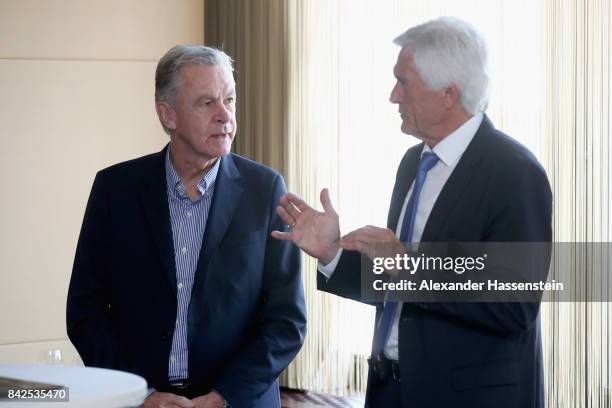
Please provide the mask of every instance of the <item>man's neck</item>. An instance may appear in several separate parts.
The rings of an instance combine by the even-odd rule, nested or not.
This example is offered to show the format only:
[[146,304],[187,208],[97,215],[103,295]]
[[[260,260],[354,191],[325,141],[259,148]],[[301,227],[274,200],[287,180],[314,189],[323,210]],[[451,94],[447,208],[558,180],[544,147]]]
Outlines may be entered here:
[[439,143],[467,122],[473,116],[463,111],[461,111],[449,116],[443,121],[437,124],[427,131],[427,134],[422,135],[421,139],[432,149]]
[[170,146],[170,160],[190,198],[195,199],[201,195],[197,187],[197,185],[202,178],[216,163],[219,158],[199,158],[189,154],[183,149],[181,145],[173,144],[171,141]]

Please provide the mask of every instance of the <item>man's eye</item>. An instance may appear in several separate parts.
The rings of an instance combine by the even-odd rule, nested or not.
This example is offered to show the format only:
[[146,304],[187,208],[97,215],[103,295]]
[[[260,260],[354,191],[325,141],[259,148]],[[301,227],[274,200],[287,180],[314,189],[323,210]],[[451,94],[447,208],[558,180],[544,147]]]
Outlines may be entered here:
[[231,98],[227,98],[226,101],[228,103],[232,103],[236,100],[235,99],[234,97],[229,97]]

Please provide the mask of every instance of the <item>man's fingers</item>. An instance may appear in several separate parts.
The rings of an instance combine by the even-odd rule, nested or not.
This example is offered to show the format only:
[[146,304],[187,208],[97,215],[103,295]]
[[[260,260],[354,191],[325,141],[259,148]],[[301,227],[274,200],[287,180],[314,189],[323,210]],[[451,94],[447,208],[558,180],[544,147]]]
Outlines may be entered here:
[[366,225],[364,228],[369,231],[374,232],[372,233],[387,234],[390,230],[386,228],[382,228],[377,226],[371,225]]
[[271,232],[271,236],[276,239],[280,240],[289,241],[293,241],[293,233],[291,232],[286,232],[276,231],[276,230]]
[[376,243],[381,242],[376,232],[369,230],[365,227],[353,231],[345,235],[341,239],[341,241],[360,241],[372,243]]
[[387,228],[383,228],[371,225],[366,225],[365,230],[369,232],[369,236],[373,238],[378,240],[378,242],[392,242],[396,240],[396,236],[394,232]]
[[364,250],[366,246],[370,246],[373,244],[366,240],[359,238],[361,237],[354,236],[354,237],[346,239],[343,237],[340,241],[340,246],[345,249],[352,250],[356,250],[360,252]]
[[342,237],[340,241],[340,246],[345,249],[359,252],[365,254],[371,258],[382,255],[385,249],[389,247],[389,244],[397,240],[394,234],[387,229],[369,225],[351,232]]
[[362,234],[363,233],[359,231],[361,230],[356,230],[348,233],[343,236],[342,236],[340,241],[341,243],[346,242],[358,240]]
[[349,250],[361,252],[363,248],[363,243],[360,241],[350,241],[341,240],[340,243],[341,248],[346,249],[344,250]]
[[196,403],[184,397],[175,394],[169,393],[163,393],[155,392],[146,400],[144,406],[151,406],[159,408],[196,408]]
[[281,199],[280,201],[280,205],[289,215],[295,219],[299,218],[300,212],[290,200],[286,199]]
[[348,241],[358,239],[363,236],[364,232],[364,228],[360,228],[352,231],[341,237],[342,242],[343,241]]
[[362,253],[371,258],[374,258],[376,255],[375,247],[368,243],[361,241],[355,240],[350,241],[341,241],[340,244],[341,247],[346,250],[355,251]]
[[378,244],[389,243],[397,241],[395,234],[391,230],[384,228],[377,227],[375,226],[367,225],[367,226],[360,228],[349,233],[342,237],[342,240],[359,240],[375,244],[378,243]]
[[170,394],[169,399],[171,403],[179,407],[184,408],[193,408],[197,405],[192,401],[190,400],[185,397],[176,395],[174,394]]
[[276,210],[277,213],[281,219],[284,223],[290,226],[295,226],[296,222],[295,218],[290,215],[285,209],[283,206],[279,205]]
[[302,199],[302,198],[297,195],[293,193],[290,192],[281,198],[281,203],[285,202],[284,199],[285,201],[290,203],[296,207],[301,211],[305,211],[312,208]]
[[325,213],[329,214],[333,214],[335,215],[337,214],[335,210],[332,205],[330,197],[328,188],[325,188],[321,190],[320,197],[320,201],[323,207]]

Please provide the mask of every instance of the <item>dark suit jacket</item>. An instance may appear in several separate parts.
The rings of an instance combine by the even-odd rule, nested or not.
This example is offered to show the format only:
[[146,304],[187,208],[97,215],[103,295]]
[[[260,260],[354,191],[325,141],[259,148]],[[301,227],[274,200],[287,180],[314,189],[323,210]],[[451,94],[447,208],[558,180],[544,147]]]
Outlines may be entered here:
[[[539,408],[544,406],[542,354],[538,303],[404,303],[399,324],[399,358],[403,399],[410,408],[434,407],[439,408],[486,407]],[[482,123],[441,192],[426,223],[421,242],[551,242],[551,225],[552,194],[545,173],[535,158],[526,148],[496,129],[485,115]],[[318,279],[319,289],[360,301],[360,258],[356,253],[347,251],[342,255],[338,267],[327,282],[320,273]],[[395,230],[404,200],[415,175],[423,143],[408,150],[399,166],[388,218],[388,227]],[[377,305],[377,319],[382,309]]]
[[[279,199],[286,191],[282,177],[270,169],[239,156],[232,154],[222,158],[194,280],[188,314],[189,379],[205,393],[210,387],[218,390],[233,407],[280,407],[277,376],[294,357],[302,345],[306,330],[306,315],[298,249],[289,243],[272,239],[269,232],[285,228],[274,211]],[[97,173],[88,203],[77,248],[67,301],[67,332],[86,365],[126,370],[143,376],[152,388],[163,389],[168,386],[169,357],[177,309],[175,261],[166,187],[164,151],[113,166]]]

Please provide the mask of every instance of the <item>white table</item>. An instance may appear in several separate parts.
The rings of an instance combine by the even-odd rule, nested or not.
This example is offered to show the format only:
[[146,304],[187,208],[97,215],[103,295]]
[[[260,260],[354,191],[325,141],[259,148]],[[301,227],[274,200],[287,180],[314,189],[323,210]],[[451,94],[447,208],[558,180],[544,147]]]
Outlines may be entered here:
[[69,388],[69,402],[22,401],[14,402],[7,400],[0,400],[0,408],[12,407],[21,408],[58,408],[71,407],[94,408],[108,408],[131,407],[139,406],[145,398],[147,393],[147,383],[142,377],[128,373],[114,370],[86,367],[69,367],[49,365],[0,365],[0,377],[7,377],[38,382],[62,385]]

